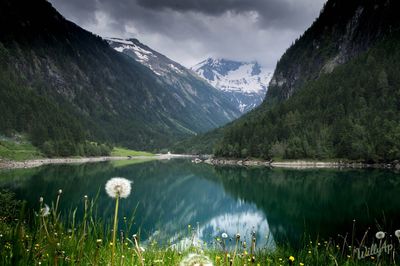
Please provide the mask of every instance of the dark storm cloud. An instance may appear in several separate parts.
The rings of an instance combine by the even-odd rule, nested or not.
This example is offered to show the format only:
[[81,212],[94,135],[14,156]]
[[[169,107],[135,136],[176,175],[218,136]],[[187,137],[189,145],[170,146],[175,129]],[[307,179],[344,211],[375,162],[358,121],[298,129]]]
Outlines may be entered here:
[[50,0],[63,15],[85,28],[102,36],[125,37],[136,37],[151,47],[188,66],[192,65],[208,56],[223,57],[240,60],[257,60],[268,68],[273,69],[278,59],[291,42],[303,32],[312,22],[318,14],[326,0]]
[[174,10],[181,12],[197,12],[209,15],[216,16],[221,15],[227,12],[231,12],[239,14],[249,12],[256,12],[264,23],[264,26],[268,27],[277,23],[278,21],[283,26],[290,25],[294,27],[298,26],[303,23],[304,16],[308,16],[310,14],[303,14],[308,11],[303,2],[307,2],[311,3],[311,1],[264,0],[187,0],[137,0],[139,5],[154,10],[163,10],[167,9]]

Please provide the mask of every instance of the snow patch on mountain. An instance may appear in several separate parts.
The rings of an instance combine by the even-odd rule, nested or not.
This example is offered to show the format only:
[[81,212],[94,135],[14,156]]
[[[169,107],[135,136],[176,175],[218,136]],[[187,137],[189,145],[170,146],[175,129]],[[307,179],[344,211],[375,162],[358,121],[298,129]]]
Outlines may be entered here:
[[239,62],[231,60],[209,58],[191,68],[196,73],[214,87],[224,92],[230,99],[234,103],[238,106],[243,114],[261,104],[266,94],[268,86],[272,76],[272,71],[269,71],[260,66],[257,62]]
[[113,48],[117,51],[123,53],[127,53],[137,61],[147,67],[157,75],[159,76],[163,76],[167,75],[171,72],[182,74],[184,73],[183,67],[148,47],[135,39],[130,39],[126,40],[117,38],[104,38],[110,45]]

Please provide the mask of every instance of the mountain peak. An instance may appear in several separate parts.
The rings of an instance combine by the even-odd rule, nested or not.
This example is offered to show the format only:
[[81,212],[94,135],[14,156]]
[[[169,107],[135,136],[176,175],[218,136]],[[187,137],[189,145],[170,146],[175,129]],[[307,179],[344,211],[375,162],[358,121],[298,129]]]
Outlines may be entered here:
[[248,111],[259,105],[264,99],[271,76],[271,71],[267,71],[257,61],[249,62],[243,62],[222,58],[216,58],[210,57],[191,68],[195,72],[213,86],[229,95],[229,96],[234,103],[240,106],[240,109],[243,113]]

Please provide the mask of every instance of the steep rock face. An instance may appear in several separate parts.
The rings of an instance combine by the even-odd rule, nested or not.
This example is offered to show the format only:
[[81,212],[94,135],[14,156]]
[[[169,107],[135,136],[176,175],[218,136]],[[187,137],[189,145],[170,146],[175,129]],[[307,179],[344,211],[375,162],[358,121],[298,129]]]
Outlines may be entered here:
[[271,79],[271,73],[262,67],[256,62],[249,63],[233,61],[232,60],[208,58],[208,59],[191,68],[195,72],[213,86],[223,92],[230,101],[236,106],[237,106],[242,113],[246,113],[261,104],[265,97],[270,79]]
[[395,31],[399,26],[398,13],[399,7],[399,3],[393,0],[357,0],[353,1],[339,0],[334,1],[328,1],[321,12],[320,16],[306,32],[287,50],[278,63],[271,81],[266,99],[267,103],[278,102],[289,98],[307,81],[318,79],[321,75],[332,72],[336,67],[345,63],[365,51],[388,33]]
[[[90,140],[115,143],[138,149],[149,149],[165,147],[177,140],[217,127],[236,117],[236,113],[217,91],[198,79],[193,81],[192,86],[185,91],[180,87],[168,84],[153,71],[139,62],[112,49],[107,42],[63,18],[46,0],[1,0],[0,5],[0,73],[2,84],[0,88],[2,114],[0,132],[15,131],[37,136],[39,146],[48,140],[57,141],[61,138],[74,145],[85,140]],[[201,98],[195,93],[202,94],[201,99],[207,104],[197,106],[197,101]],[[69,132],[71,126],[76,129]],[[35,104],[29,102],[34,98]],[[67,116],[67,121],[62,119]]]

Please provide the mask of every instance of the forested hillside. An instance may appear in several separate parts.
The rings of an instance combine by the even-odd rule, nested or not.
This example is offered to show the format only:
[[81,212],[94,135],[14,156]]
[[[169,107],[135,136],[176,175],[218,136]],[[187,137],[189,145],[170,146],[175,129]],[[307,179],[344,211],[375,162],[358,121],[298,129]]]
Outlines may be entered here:
[[400,59],[400,21],[395,12],[400,9],[397,1],[353,1],[329,0],[320,17],[306,33],[287,51],[278,64],[265,101],[261,107],[235,122],[225,128],[223,138],[215,148],[216,156],[296,159],[300,158],[321,159],[346,159],[375,162],[396,160],[400,158],[400,67],[398,63]]
[[[209,92],[214,98],[214,102],[198,103],[199,109],[193,110],[187,99],[177,99],[175,91],[161,82],[156,74],[136,61],[115,51],[102,39],[82,29],[65,19],[45,0],[0,0],[0,7],[0,134],[27,133],[33,143],[48,155],[90,154],[89,150],[93,145],[100,150],[93,142],[117,144],[136,149],[145,149],[150,150],[166,147],[177,140],[209,130],[232,120],[236,116],[229,104],[224,106],[224,100],[218,96],[213,88],[203,88],[203,93]],[[209,106],[213,104],[224,107],[210,113],[203,105]]]

